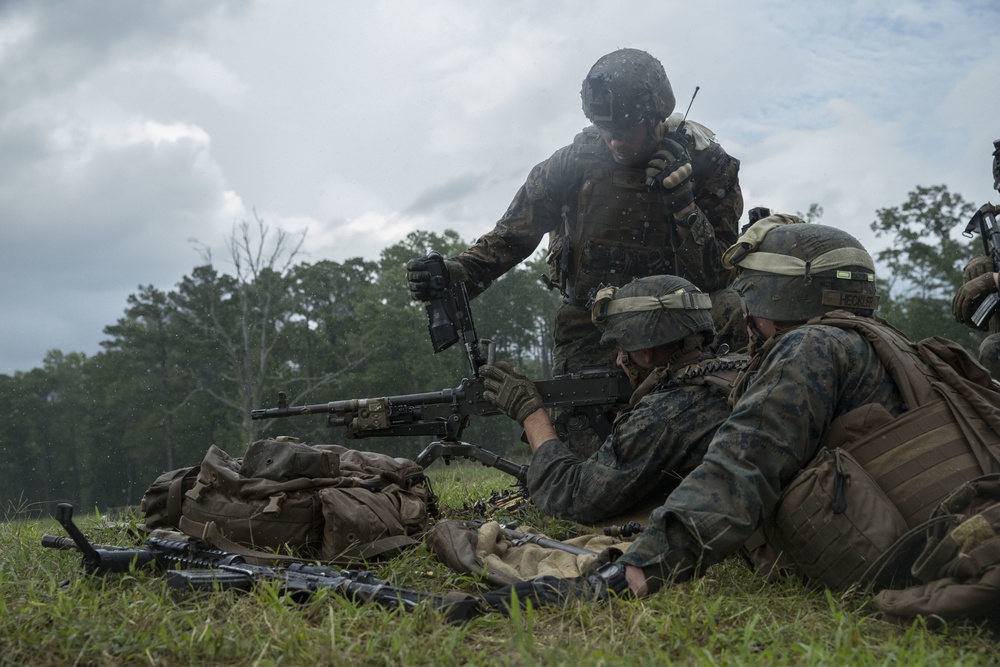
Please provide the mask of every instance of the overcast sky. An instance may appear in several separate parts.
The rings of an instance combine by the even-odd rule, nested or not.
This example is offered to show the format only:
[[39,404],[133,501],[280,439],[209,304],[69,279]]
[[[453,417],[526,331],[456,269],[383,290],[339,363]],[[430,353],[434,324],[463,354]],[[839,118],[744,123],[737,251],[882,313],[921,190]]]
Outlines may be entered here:
[[414,230],[455,230],[470,242],[493,226],[533,165],[567,143],[587,123],[580,106],[579,87],[589,67],[603,54],[624,46],[645,49],[663,61],[682,112],[696,86],[701,88],[689,117],[713,129],[724,148],[740,160],[745,205],[796,213],[817,202],[826,211],[821,221],[849,230],[876,252],[886,244],[868,231],[877,209],[900,205],[914,186],[944,184],[978,206],[992,198],[991,143],[1000,136],[1000,2],[986,1],[697,2],[540,0],[528,1],[141,0],[1,0],[0,5],[0,304],[0,374],[40,367],[47,351],[97,353],[105,326],[116,322],[141,284],[169,291],[203,259],[198,248],[211,247],[218,269],[228,271],[224,244],[234,225],[257,214],[269,225],[296,233],[308,228],[306,261],[370,258]]

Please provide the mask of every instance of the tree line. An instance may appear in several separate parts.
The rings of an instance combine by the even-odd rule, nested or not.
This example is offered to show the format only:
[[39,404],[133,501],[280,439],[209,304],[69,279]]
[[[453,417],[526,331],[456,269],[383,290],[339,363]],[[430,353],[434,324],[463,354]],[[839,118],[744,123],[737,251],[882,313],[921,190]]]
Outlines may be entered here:
[[[293,238],[258,221],[238,226],[227,241],[231,272],[220,272],[210,254],[169,292],[145,285],[129,297],[123,316],[105,328],[101,351],[93,356],[50,350],[39,369],[0,376],[0,406],[7,418],[0,423],[0,442],[6,463],[0,476],[0,497],[5,515],[47,511],[47,504],[65,500],[86,508],[136,505],[149,483],[163,471],[198,464],[211,443],[239,456],[250,442],[264,436],[291,435],[310,443],[331,442],[413,458],[429,440],[425,438],[370,439],[353,443],[316,416],[259,422],[249,420],[250,410],[274,405],[281,390],[292,404],[436,391],[455,386],[470,370],[460,346],[433,355],[423,304],[411,302],[405,283],[405,261],[433,250],[449,257],[468,245],[454,232],[416,232],[380,253],[378,260],[300,262],[305,237]],[[880,266],[880,314],[915,339],[931,335],[948,336],[975,352],[983,335],[953,322],[950,299],[961,282],[962,265],[982,249],[979,240],[957,241],[951,237],[957,224],[963,227],[977,207],[942,186],[918,187],[901,206],[878,210],[871,229],[890,244],[875,256]],[[548,268],[537,255],[501,279],[472,303],[479,337],[493,339],[498,359],[510,360],[536,378],[548,377],[552,339],[552,318],[560,299],[537,280]],[[506,418],[477,419],[463,436],[500,454],[526,455],[516,425]],[[822,209],[814,205],[808,218],[822,217]]]

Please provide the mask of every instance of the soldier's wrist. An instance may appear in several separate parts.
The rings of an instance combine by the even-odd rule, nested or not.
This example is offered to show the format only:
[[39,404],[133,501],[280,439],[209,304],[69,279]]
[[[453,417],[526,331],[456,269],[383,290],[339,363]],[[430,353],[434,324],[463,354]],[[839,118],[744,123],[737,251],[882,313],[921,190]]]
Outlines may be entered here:
[[673,213],[674,219],[680,226],[690,227],[690,223],[685,224],[691,218],[692,214],[697,215],[697,207],[693,200],[682,208],[674,212]]

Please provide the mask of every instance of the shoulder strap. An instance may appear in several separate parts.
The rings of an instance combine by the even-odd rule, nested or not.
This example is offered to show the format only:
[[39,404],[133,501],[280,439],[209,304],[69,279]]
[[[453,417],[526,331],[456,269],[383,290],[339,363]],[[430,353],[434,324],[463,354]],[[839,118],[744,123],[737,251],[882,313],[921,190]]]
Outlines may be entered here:
[[864,317],[858,316],[846,311],[833,311],[823,316],[810,320],[809,324],[818,324],[836,327],[861,333],[873,346],[881,362],[886,368],[897,386],[906,405],[911,408],[940,399],[940,395],[932,388],[932,381],[938,379],[937,373],[922,359],[916,348],[915,344],[907,339],[904,334],[887,323]]

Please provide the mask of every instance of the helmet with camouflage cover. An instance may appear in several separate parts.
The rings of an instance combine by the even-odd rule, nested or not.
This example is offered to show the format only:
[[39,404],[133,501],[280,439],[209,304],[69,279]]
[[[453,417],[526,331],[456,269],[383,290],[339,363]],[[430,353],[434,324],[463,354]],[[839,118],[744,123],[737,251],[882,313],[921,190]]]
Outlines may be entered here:
[[647,52],[635,49],[621,49],[604,56],[595,63],[583,82],[581,93],[584,113],[590,121],[599,127],[612,130],[627,130],[642,121],[661,121],[673,112],[676,102],[669,80],[661,63]]
[[602,332],[601,344],[616,343],[628,352],[655,347],[683,340],[695,334],[701,334],[704,342],[714,337],[715,331],[711,314],[712,305],[709,296],[685,279],[670,275],[658,275],[635,279],[621,288],[605,287],[598,291],[592,311],[592,321]]
[[819,224],[808,224],[794,216],[778,214],[760,220],[743,235],[724,253],[723,264],[728,268],[738,267],[740,271],[733,286],[741,295],[748,314],[776,321],[805,321],[839,309],[866,316],[872,315],[878,303],[873,259],[858,240],[843,230]]

